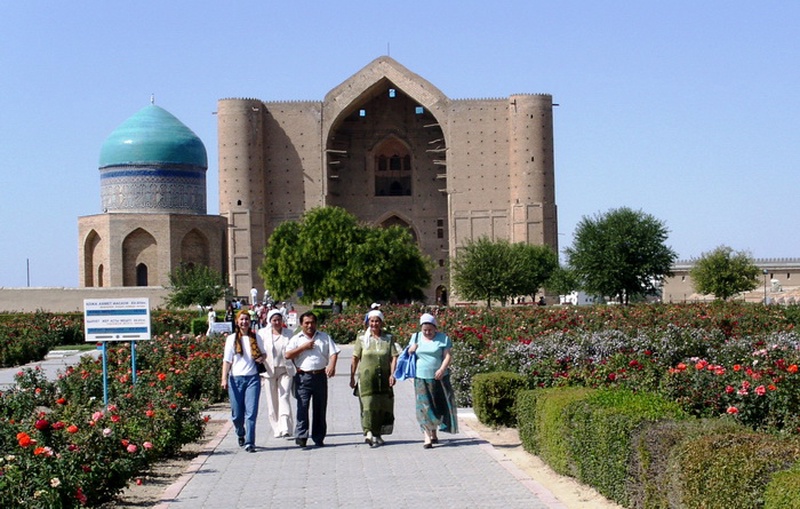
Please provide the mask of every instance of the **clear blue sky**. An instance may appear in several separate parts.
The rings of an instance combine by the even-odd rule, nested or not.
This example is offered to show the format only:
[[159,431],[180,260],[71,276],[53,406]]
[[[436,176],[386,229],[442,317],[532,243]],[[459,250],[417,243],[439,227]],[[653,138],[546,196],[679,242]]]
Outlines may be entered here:
[[515,93],[549,93],[560,106],[555,109],[556,188],[561,249],[569,245],[579,219],[625,206],[644,211],[663,221],[671,232],[667,243],[683,258],[696,257],[722,244],[762,257],[800,257],[798,193],[800,189],[800,2],[690,1],[651,2],[415,0],[281,1],[53,2],[0,0],[0,287],[26,287],[26,260],[30,260],[30,286],[78,286],[77,217],[100,213],[98,157],[103,140],[121,123],[148,103],[151,95],[202,138],[209,153],[208,213],[218,213],[216,100],[229,97],[253,97],[265,100],[317,100],[375,58],[387,53],[452,98],[506,97]]

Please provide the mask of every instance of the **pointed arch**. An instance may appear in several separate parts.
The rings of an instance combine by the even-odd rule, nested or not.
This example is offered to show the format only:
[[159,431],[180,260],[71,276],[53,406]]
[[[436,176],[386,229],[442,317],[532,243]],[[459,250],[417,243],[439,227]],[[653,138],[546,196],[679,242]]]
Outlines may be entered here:
[[412,151],[408,144],[392,133],[379,141],[371,151],[372,173],[374,177],[375,189],[375,196],[410,196],[412,192]]
[[[157,270],[159,266],[157,243],[155,237],[143,228],[137,228],[125,237],[122,243],[123,279],[123,286],[141,286],[140,270],[145,276],[145,282],[149,284],[149,272],[150,268]],[[143,265],[143,269],[139,267]]]
[[418,233],[410,220],[395,212],[389,212],[380,218],[377,222],[378,225],[383,228],[387,228],[393,226],[399,226],[408,229],[415,243],[419,243],[419,238]]
[[102,260],[100,248],[102,239],[96,230],[92,229],[85,237],[83,249],[84,259],[84,282],[83,286],[87,287],[102,286],[102,273],[98,274],[98,280],[94,279],[95,268],[95,264]]
[[185,264],[209,266],[210,252],[208,237],[196,228],[194,228],[185,235],[181,241],[180,262]]

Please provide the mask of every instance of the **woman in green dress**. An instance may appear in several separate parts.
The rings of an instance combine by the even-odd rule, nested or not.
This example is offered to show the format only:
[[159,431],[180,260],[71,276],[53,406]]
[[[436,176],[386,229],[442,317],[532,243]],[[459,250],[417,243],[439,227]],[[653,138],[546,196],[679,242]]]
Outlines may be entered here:
[[366,443],[373,448],[384,444],[383,436],[392,433],[394,420],[394,400],[393,387],[395,383],[394,372],[399,352],[399,348],[391,336],[382,332],[384,317],[381,311],[374,309],[368,313],[368,330],[355,341],[350,373],[350,387],[355,389],[360,401],[361,421]]

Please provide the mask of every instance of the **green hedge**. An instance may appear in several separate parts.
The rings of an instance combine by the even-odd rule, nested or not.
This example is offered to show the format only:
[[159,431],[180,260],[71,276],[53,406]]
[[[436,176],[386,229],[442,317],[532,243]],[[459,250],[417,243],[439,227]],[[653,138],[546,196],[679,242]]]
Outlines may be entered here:
[[503,426],[512,427],[516,425],[516,416],[514,412],[514,404],[517,392],[525,388],[525,378],[519,374],[504,372],[496,372],[475,375],[472,382],[472,391],[473,409],[479,421],[490,426]]
[[555,471],[563,475],[574,475],[570,468],[569,454],[567,446],[568,428],[564,408],[574,402],[588,397],[595,390],[582,387],[567,387],[560,388],[525,390],[518,392],[515,406],[519,435],[524,449],[530,453],[537,455]]
[[641,428],[635,433],[632,441],[633,447],[630,465],[631,478],[629,499],[630,507],[658,509],[674,507],[680,507],[681,487],[671,474],[675,470],[670,468],[670,456],[681,443],[707,435],[741,431],[745,428],[731,420],[713,419],[689,419],[680,421],[667,420],[656,422]]
[[779,472],[774,475],[768,485],[764,497],[764,505],[765,509],[800,509],[800,464],[796,464],[793,468],[787,471]]
[[625,506],[629,505],[628,485],[631,481],[629,469],[633,437],[639,428],[649,423],[667,419],[678,420],[687,417],[677,404],[652,393],[637,393],[627,390],[599,390],[584,399],[578,400],[566,407],[569,435],[567,441],[570,459],[574,466],[577,478],[583,482],[591,485],[607,497]]
[[[713,507],[760,508],[764,506],[768,483],[775,473],[791,468],[800,458],[800,438],[746,431],[706,435],[679,445],[670,459],[670,467],[673,471],[673,485],[678,487],[680,506],[688,509]],[[797,492],[797,485],[790,486],[790,492],[776,482],[770,495],[776,503],[783,497]],[[778,504],[771,506],[784,508],[788,506]]]

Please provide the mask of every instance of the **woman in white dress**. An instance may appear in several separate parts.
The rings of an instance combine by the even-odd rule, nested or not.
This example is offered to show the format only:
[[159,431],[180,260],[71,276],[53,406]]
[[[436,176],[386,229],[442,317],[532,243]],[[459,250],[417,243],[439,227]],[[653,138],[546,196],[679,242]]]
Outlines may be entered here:
[[284,326],[284,316],[279,310],[273,309],[267,315],[267,326],[259,330],[257,334],[261,337],[266,349],[266,372],[261,375],[266,384],[265,396],[269,419],[275,438],[285,437],[292,438],[293,422],[291,404],[291,389],[293,377],[295,373],[295,367],[292,361],[285,358],[285,348],[293,332]]

